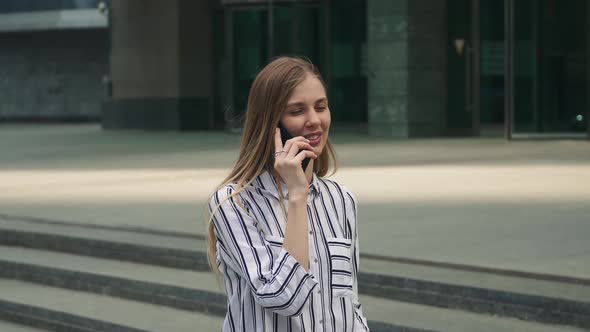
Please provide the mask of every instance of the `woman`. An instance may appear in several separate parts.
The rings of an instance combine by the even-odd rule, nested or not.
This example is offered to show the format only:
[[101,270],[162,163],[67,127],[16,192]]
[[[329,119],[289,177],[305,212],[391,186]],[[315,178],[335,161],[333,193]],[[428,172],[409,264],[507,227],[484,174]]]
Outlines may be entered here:
[[[347,189],[333,181],[322,178],[331,169],[335,169],[335,152],[328,138],[330,126],[330,112],[324,84],[319,73],[312,64],[299,58],[283,57],[270,62],[256,77],[250,91],[239,158],[230,174],[212,197],[209,204],[211,219],[209,223],[209,259],[214,269],[222,274],[228,301],[228,309],[222,331],[369,331],[357,295],[358,260],[359,256],[355,198]],[[283,143],[279,128],[280,124],[294,137]],[[302,160],[311,158],[306,170],[302,169]]]

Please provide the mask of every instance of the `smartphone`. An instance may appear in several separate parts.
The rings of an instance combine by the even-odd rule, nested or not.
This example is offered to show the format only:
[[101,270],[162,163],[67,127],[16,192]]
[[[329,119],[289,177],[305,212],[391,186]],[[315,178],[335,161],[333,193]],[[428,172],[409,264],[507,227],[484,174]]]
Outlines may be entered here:
[[[279,123],[279,127],[281,135],[281,138],[283,146],[285,145],[286,141],[294,137],[295,136],[291,135],[283,125]],[[310,161],[310,158],[305,158],[302,162],[302,167],[304,171],[305,172],[308,165]]]

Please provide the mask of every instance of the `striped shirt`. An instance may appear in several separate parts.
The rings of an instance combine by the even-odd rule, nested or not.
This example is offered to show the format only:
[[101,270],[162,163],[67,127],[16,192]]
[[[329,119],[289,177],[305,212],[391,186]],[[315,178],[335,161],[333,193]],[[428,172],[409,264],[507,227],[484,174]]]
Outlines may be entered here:
[[285,185],[280,186],[285,200],[283,209],[275,178],[265,171],[234,198],[227,199],[236,189],[233,184],[227,185],[216,192],[208,205],[212,213],[217,245],[217,264],[223,277],[228,304],[228,309],[223,325],[223,332],[244,331],[313,331],[332,332],[369,331],[358,297],[357,282],[359,255],[355,197],[346,188],[333,181],[319,178],[314,173],[308,197],[307,209],[309,224],[309,271],[307,271],[282,247],[286,223],[285,213],[288,206],[288,193]]

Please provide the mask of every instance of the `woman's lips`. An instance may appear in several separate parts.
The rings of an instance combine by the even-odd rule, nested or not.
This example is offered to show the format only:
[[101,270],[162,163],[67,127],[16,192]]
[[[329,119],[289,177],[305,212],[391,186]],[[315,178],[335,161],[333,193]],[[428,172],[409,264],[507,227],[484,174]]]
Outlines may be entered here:
[[[306,138],[310,140],[309,144],[313,147],[314,147],[320,144],[321,143],[322,135],[320,134],[316,135],[314,135]],[[315,139],[310,139],[313,138]]]

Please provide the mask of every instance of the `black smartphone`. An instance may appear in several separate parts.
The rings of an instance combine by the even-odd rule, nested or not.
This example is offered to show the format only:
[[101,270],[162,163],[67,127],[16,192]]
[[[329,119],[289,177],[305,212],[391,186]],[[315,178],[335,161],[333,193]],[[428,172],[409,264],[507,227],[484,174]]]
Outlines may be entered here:
[[[290,134],[286,128],[281,124],[279,122],[279,127],[281,135],[281,138],[283,146],[285,145],[286,141],[294,137],[294,136]],[[302,167],[304,171],[305,172],[308,165],[310,161],[310,158],[305,158],[302,162]]]

